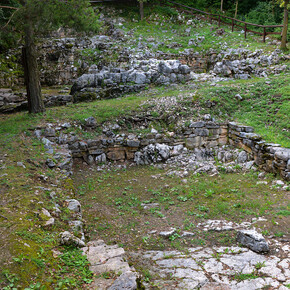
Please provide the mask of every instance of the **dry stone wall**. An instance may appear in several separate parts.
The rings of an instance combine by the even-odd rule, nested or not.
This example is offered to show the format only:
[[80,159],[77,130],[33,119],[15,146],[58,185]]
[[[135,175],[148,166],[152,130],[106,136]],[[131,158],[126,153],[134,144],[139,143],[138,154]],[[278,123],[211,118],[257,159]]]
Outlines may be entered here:
[[268,172],[277,173],[281,175],[285,179],[290,181],[290,148],[283,148],[278,144],[268,143],[262,139],[262,137],[254,133],[252,127],[242,126],[232,122],[228,124],[228,133],[229,143],[246,151],[252,155],[255,161],[255,164],[260,168]]
[[145,135],[123,134],[119,134],[115,135],[112,131],[107,131],[105,135],[93,140],[79,140],[76,136],[69,138],[61,133],[58,137],[52,137],[53,141],[59,144],[67,144],[73,158],[83,158],[88,164],[99,163],[104,163],[107,161],[117,161],[122,162],[126,160],[133,161],[139,164],[148,164],[158,162],[164,162],[170,157],[178,155],[184,148],[191,150],[198,148],[216,148],[223,145],[229,144],[246,151],[245,160],[243,161],[243,154],[239,154],[239,159],[242,159],[238,163],[247,161],[248,156],[261,169],[272,173],[281,175],[285,180],[290,180],[290,148],[284,148],[277,144],[268,143],[262,139],[262,137],[254,133],[252,127],[240,125],[232,122],[228,123],[218,123],[211,121],[201,121],[197,122],[193,122],[182,132],[176,133],[172,132],[164,134],[160,134],[153,129],[150,133]]

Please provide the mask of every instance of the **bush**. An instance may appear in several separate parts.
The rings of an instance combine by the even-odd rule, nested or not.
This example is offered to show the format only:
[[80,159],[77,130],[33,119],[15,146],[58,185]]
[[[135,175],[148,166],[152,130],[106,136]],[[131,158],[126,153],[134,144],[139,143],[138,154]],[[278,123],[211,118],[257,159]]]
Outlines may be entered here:
[[279,15],[276,11],[278,6],[274,7],[271,3],[263,2],[258,2],[258,5],[253,9],[246,15],[246,21],[249,22],[262,25],[276,25],[281,24],[281,21],[282,11]]

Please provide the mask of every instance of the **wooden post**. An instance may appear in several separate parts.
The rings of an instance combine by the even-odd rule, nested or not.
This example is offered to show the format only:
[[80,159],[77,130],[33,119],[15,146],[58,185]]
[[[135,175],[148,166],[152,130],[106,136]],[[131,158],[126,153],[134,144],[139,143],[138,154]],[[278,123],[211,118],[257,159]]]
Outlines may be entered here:
[[267,28],[263,27],[263,41],[265,44],[266,34],[266,29]]
[[246,40],[247,34],[247,24],[245,23],[244,32],[245,38]]
[[218,23],[219,28],[220,26],[220,16],[219,14]]
[[234,30],[234,19],[232,19],[232,33]]

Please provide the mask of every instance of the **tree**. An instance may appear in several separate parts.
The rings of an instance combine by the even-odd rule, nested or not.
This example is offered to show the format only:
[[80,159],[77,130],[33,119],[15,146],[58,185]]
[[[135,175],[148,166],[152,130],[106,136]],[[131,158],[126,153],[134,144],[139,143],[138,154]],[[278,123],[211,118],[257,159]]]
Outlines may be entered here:
[[234,18],[237,18],[238,6],[238,0],[236,0],[236,1],[235,5],[236,3],[235,8],[235,14]]
[[144,4],[142,0],[140,0],[139,3],[140,8],[140,12],[141,22],[144,18]]
[[91,30],[96,31],[98,28],[98,24],[96,16],[88,0],[14,0],[14,6],[0,6],[0,8],[16,10],[11,16],[6,25],[11,25],[23,35],[24,41],[22,50],[22,54],[24,71],[24,76],[27,94],[29,113],[35,113],[44,112],[45,110],[41,94],[41,90],[39,74],[37,63],[37,57],[35,41],[36,37],[46,33],[61,26],[70,27],[82,31],[87,31]]
[[282,37],[281,44],[280,48],[283,49],[287,49],[287,40],[288,22],[288,12],[289,0],[278,0],[277,2],[279,3],[281,7],[284,7],[284,13],[283,24]]
[[146,0],[138,0],[139,4],[140,15],[141,21],[144,19],[144,2],[148,1]]

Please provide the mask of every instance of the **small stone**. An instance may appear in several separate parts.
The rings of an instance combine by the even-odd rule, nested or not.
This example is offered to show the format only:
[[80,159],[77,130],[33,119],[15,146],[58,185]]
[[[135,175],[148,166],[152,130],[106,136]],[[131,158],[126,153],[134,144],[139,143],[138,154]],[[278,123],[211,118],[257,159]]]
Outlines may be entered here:
[[203,116],[203,120],[206,121],[211,121],[212,119],[212,118],[210,114],[206,114]]
[[57,165],[56,164],[53,160],[49,159],[46,160],[46,164],[49,168],[53,168]]
[[248,156],[246,152],[245,151],[241,151],[238,155],[237,159],[237,163],[244,163],[248,160]]
[[181,237],[190,237],[196,235],[194,233],[185,231],[185,232],[182,233]]
[[45,220],[43,226],[48,227],[54,225],[54,223],[55,219],[53,218],[49,212],[49,211],[44,208],[43,207],[41,212],[42,218],[43,216]]
[[261,172],[260,174],[259,172],[258,178],[261,179],[265,178],[266,174],[265,172]]
[[237,100],[242,101],[243,99],[241,95],[240,94],[236,94],[235,97]]
[[281,187],[285,185],[285,183],[281,180],[275,180],[271,183],[274,185]]
[[163,237],[168,238],[173,235],[176,231],[176,230],[177,229],[173,228],[169,231],[163,231],[158,234]]
[[97,164],[102,163],[106,163],[106,154],[104,153],[100,155],[95,158],[95,161]]
[[141,205],[143,208],[144,209],[148,209],[155,208],[159,207],[159,203],[152,203],[144,204],[146,203],[141,203]]
[[81,211],[81,206],[80,202],[74,199],[68,199],[65,201],[67,204],[67,208],[72,211],[76,213],[80,213]]
[[17,162],[17,166],[20,167],[26,168],[26,166],[22,163],[24,162]]
[[67,231],[60,233],[60,243],[61,245],[74,246],[81,247],[85,247],[85,243],[80,239],[74,236],[74,235]]
[[95,127],[96,125],[96,119],[94,117],[90,117],[86,119],[85,118],[86,126],[91,127]]

